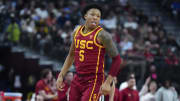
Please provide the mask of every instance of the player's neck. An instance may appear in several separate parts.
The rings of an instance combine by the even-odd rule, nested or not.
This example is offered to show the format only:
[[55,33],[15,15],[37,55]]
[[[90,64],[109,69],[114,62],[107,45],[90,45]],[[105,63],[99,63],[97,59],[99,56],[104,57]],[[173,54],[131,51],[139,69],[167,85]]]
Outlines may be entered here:
[[83,29],[82,30],[83,33],[87,33],[92,31],[93,29],[94,31],[94,28],[90,28],[89,26],[85,24]]

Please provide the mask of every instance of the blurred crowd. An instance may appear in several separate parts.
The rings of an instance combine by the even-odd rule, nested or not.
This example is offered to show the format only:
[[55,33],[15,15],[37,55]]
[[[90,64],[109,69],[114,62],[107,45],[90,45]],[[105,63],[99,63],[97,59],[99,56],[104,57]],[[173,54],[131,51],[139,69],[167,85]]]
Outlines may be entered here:
[[[103,98],[99,101],[179,101],[180,100],[179,98],[176,90],[172,84],[171,80],[169,78],[165,78],[162,86],[158,88],[158,85],[156,81],[155,81],[150,77],[147,78],[142,88],[139,90],[136,89],[136,82],[135,73],[131,72],[127,75],[126,87],[124,84],[121,84],[120,87],[120,89],[116,88],[116,85],[117,81],[115,78],[110,93],[109,91],[109,96],[104,96],[105,100]],[[123,88],[122,89],[122,85],[125,87]]]
[[69,95],[70,85],[73,78],[73,72],[68,71],[64,78],[64,87],[62,91],[59,91],[56,87],[56,76],[53,76],[53,72],[49,69],[44,69],[43,71],[42,69],[41,75],[41,79],[36,83],[35,92],[33,96],[31,97],[31,101],[47,101],[45,100],[52,101],[65,101],[69,100],[67,99]]
[[[75,26],[83,23],[83,19],[81,17],[80,12],[84,5],[88,4],[89,2],[85,0],[79,0],[75,1],[69,0],[65,1],[63,0],[59,1],[51,0],[52,1],[47,0],[45,1],[35,0],[29,1],[23,0],[5,1],[0,3],[1,21],[1,31],[4,35],[4,41],[9,41],[16,45],[20,43],[31,48],[40,52],[40,54],[47,55],[57,58],[66,56],[67,51],[69,46],[71,42],[71,34]],[[145,57],[148,62],[154,62],[157,57],[163,57],[167,64],[177,65],[179,62],[175,54],[179,48],[174,37],[170,35],[164,30],[163,26],[160,22],[161,16],[155,16],[149,17],[143,14],[144,13],[133,8],[133,6],[126,0],[116,0],[112,1],[102,0],[93,0],[99,2],[103,5],[104,10],[101,25],[111,33],[117,45],[122,56],[127,56],[139,58],[143,58]]]
[[162,6],[160,7],[164,8],[164,11],[168,11],[170,14],[175,20],[179,20],[180,16],[180,1],[178,0],[158,0],[155,2],[157,2]]
[[[116,85],[118,84],[118,81],[116,77],[115,77],[113,85],[111,90],[110,90],[108,95],[101,95],[99,101],[176,101],[180,101],[180,97],[176,89],[173,85],[171,79],[168,77],[164,78],[161,86],[158,85],[158,83],[155,78],[151,77],[152,76],[147,77],[141,89],[137,89],[136,78],[136,74],[133,72],[128,72],[126,76],[126,81],[122,82],[120,85]],[[62,90],[63,91],[58,90],[56,87],[56,80],[54,75],[53,77],[52,71],[49,69],[43,69],[41,73],[41,77],[42,77],[36,84],[35,88],[35,92],[29,100],[30,101],[46,101],[44,100],[53,101],[68,101],[70,88],[70,85],[73,79],[73,76],[77,74],[70,71],[68,72],[67,73],[64,78],[64,86]]]
[[[180,83],[177,79],[177,73],[176,69],[179,65],[179,59],[180,55],[178,51],[180,48],[176,42],[175,37],[166,32],[161,23],[161,16],[147,16],[140,10],[136,10],[133,6],[133,4],[130,4],[129,0],[91,0],[93,1],[85,0],[42,0],[0,0],[0,34],[3,38],[2,41],[9,44],[14,46],[18,45],[22,45],[36,51],[42,55],[46,55],[53,58],[63,61],[69,49],[70,44],[72,40],[71,37],[74,27],[80,24],[83,24],[84,21],[81,17],[81,11],[83,7],[89,3],[95,2],[101,4],[104,10],[102,18],[100,22],[101,26],[110,32],[118,48],[121,55],[126,61],[126,66],[130,67],[130,71],[135,71],[137,75],[137,84],[138,84],[137,89],[141,88],[146,78],[150,76],[151,78],[155,79],[158,84],[165,78],[166,72],[171,73],[175,73],[172,80],[176,80],[175,84],[176,83]],[[107,62],[106,67],[108,67],[110,61],[107,57]],[[133,67],[141,67],[141,69],[136,69]],[[178,11],[179,13],[179,9],[174,9]],[[164,0],[165,2],[169,0]],[[41,95],[39,98],[41,99]]]

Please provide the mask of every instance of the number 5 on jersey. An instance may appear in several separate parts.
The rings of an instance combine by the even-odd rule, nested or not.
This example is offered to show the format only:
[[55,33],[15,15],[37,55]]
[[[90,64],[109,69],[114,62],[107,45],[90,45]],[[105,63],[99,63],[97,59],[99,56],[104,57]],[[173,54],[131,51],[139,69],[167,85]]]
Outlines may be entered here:
[[83,62],[84,60],[84,50],[80,50],[79,53],[79,61]]

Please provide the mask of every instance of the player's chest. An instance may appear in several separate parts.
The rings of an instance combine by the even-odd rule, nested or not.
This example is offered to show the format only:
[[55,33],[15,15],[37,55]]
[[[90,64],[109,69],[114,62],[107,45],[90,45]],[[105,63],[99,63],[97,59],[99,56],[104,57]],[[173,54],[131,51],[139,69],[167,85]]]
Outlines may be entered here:
[[85,37],[78,35],[80,36],[78,36],[74,39],[75,47],[75,48],[80,49],[84,49],[91,50],[95,48],[96,48],[94,41],[94,36],[93,35],[89,35]]

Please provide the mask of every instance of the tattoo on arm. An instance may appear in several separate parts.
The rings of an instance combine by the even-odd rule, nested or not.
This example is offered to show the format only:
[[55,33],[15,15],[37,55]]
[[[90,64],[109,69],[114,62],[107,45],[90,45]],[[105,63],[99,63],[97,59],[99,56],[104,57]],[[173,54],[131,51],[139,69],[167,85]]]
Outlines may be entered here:
[[112,39],[111,35],[107,32],[103,30],[100,32],[99,33],[99,34],[97,38],[98,38],[101,44],[103,44],[104,48],[105,46],[106,51],[110,57],[114,57],[118,55],[118,50],[115,44]]

